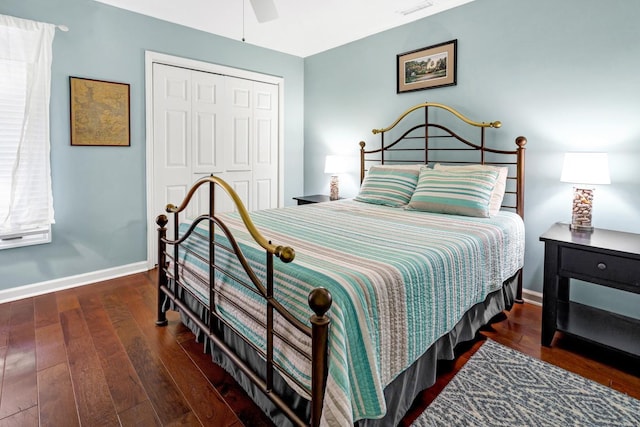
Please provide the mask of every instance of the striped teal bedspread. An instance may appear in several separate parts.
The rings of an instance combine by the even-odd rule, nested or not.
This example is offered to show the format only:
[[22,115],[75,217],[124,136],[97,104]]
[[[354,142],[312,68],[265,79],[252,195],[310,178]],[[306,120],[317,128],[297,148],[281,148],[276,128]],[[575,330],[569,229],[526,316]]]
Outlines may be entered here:
[[[307,303],[307,294],[315,287],[325,287],[332,293],[334,303],[329,313],[331,319],[328,378],[322,419],[323,425],[349,425],[361,418],[379,418],[386,413],[383,389],[428,349],[437,339],[450,331],[470,307],[482,301],[522,267],[524,258],[524,224],[515,213],[503,212],[493,218],[478,218],[421,212],[368,204],[349,200],[251,212],[251,217],[262,234],[274,244],[290,246],[296,250],[296,258],[290,265],[274,260],[275,297],[300,320],[307,322],[311,313]],[[222,218],[242,245],[242,249],[259,275],[264,275],[265,252],[250,238],[237,214],[223,214]],[[310,388],[309,362],[283,347],[274,356]],[[232,306],[221,302],[217,308],[264,349],[264,334]],[[255,296],[217,281],[220,288],[260,310]],[[202,275],[207,275],[207,266],[195,259],[190,261]],[[198,292],[206,303],[209,291],[201,288]],[[299,337],[301,345],[310,348],[308,340]]]

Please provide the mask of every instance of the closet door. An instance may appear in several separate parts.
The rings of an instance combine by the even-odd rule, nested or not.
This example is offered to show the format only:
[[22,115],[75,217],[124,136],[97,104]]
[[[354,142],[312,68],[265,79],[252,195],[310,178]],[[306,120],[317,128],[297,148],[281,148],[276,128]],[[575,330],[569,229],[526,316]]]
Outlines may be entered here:
[[[154,120],[153,126],[154,136],[154,171],[153,192],[155,212],[160,213],[165,212],[165,208],[168,203],[178,204],[185,196],[192,180],[191,155],[191,79],[190,72],[184,69],[153,64]],[[168,236],[173,238],[173,223],[169,222]]]
[[[200,178],[213,174],[219,176],[231,185],[249,210],[272,208],[278,205],[278,85],[194,70],[158,64],[153,64],[154,116],[154,204],[158,213],[163,212],[168,203],[178,204],[182,201],[191,185]],[[182,218],[191,219],[208,211],[208,188],[201,187]],[[222,191],[218,191],[215,198],[216,211],[221,212],[235,209],[230,198]]]
[[[195,181],[211,174],[221,177],[231,185],[249,210],[276,208],[282,200],[279,164],[282,141],[279,132],[280,116],[279,101],[283,79],[252,72],[155,53],[146,52],[146,76],[149,89],[145,98],[149,121],[147,129],[148,245],[148,263],[151,268],[155,263],[157,252],[157,228],[154,217],[164,212],[168,203],[179,204]],[[208,188],[201,188],[180,220],[189,219],[208,211]],[[221,189],[215,196],[216,212],[234,210],[234,205]],[[171,222],[167,235],[174,235]]]

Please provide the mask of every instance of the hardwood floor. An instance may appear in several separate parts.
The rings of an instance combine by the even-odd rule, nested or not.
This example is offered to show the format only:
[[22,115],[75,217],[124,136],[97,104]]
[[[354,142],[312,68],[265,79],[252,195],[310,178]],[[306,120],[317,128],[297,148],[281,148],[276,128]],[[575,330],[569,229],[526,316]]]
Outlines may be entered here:
[[[26,299],[0,305],[0,426],[114,426],[195,425],[218,426],[268,426],[272,425],[227,373],[213,364],[194,337],[179,321],[176,313],[169,313],[169,327],[159,328],[154,325],[156,296],[154,271]],[[640,399],[640,368],[636,360],[556,334],[552,348],[540,347],[540,307],[525,303],[517,306],[482,331],[474,342],[460,346],[459,356],[455,361],[442,363],[437,383],[419,396],[401,425],[408,426],[436,396],[487,337],[522,352],[572,371]]]

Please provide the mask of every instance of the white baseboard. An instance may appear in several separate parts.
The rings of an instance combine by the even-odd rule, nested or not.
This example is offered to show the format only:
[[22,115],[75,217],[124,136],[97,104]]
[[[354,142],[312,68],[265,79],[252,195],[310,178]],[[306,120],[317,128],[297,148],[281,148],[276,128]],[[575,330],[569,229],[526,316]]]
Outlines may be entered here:
[[523,296],[523,300],[528,303],[541,306],[542,304],[542,293],[526,289],[523,289],[522,292]]
[[40,295],[47,293],[71,288],[90,284],[141,272],[148,270],[146,261],[121,266],[92,272],[37,283],[4,290],[0,290],[0,303],[3,303]]

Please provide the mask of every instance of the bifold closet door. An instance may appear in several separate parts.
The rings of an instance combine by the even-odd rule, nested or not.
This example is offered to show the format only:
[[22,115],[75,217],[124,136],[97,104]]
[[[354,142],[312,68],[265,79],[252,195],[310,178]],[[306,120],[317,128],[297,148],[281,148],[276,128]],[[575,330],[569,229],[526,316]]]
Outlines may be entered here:
[[[177,203],[183,199],[190,186],[199,178],[212,174],[222,177],[233,187],[249,210],[272,208],[278,206],[278,142],[279,112],[278,85],[160,64],[153,64],[154,176],[154,204],[159,212],[163,211],[167,203]],[[200,190],[196,197],[197,201],[187,211],[185,217],[190,219],[207,210],[208,193]],[[221,212],[233,209],[231,202],[224,194],[216,194],[216,209]]]

